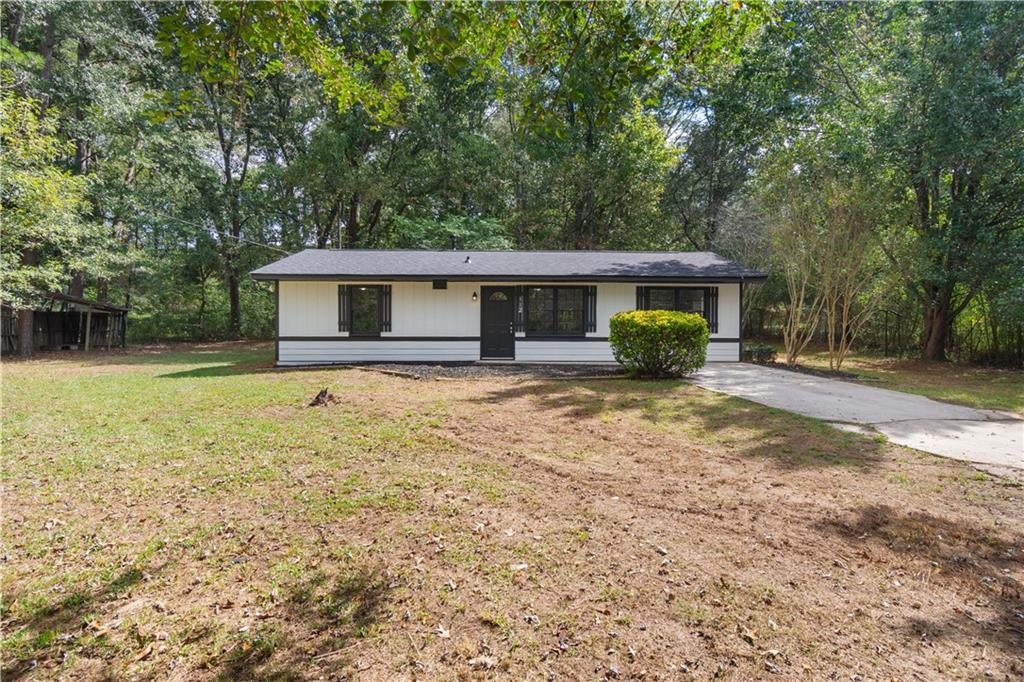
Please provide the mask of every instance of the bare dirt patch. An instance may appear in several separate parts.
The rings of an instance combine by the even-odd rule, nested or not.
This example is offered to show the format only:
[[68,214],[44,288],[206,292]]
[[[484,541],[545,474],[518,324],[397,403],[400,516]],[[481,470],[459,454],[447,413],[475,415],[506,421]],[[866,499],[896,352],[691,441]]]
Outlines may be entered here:
[[[255,356],[203,356],[134,365],[115,375],[89,378],[72,369],[54,374],[24,362],[4,377],[4,669],[12,676],[50,677],[457,679],[850,679],[1015,678],[1024,673],[1019,656],[1024,644],[1024,491],[1018,486],[972,469],[676,382],[587,381],[505,378],[419,382],[371,372],[245,373],[244,368],[264,361]],[[324,386],[340,400],[314,411],[302,407]]]

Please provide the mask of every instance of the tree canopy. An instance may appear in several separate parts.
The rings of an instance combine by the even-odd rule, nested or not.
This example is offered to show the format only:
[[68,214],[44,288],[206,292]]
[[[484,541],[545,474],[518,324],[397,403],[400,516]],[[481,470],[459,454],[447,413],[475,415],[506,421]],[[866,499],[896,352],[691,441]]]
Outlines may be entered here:
[[[248,270],[304,247],[509,248],[714,249],[770,271],[769,283],[745,299],[748,333],[780,333],[778,311],[794,304],[785,285],[786,262],[778,218],[816,205],[818,230],[856,220],[878,286],[852,289],[832,302],[852,320],[880,306],[905,321],[905,334],[926,358],[1024,356],[1024,223],[1024,85],[1024,6],[1017,3],[564,2],[278,2],[8,3],[3,4],[3,301],[19,308],[56,289],[130,305],[132,338],[219,338],[269,335],[274,311],[271,293],[247,278]],[[861,340],[869,344],[881,331],[868,314]]]

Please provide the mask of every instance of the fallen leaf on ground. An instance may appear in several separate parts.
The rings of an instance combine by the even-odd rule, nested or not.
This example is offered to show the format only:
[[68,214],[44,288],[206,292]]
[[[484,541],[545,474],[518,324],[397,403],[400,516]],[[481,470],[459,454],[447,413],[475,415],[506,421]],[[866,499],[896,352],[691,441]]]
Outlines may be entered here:
[[496,667],[498,663],[497,657],[482,655],[470,660],[469,664],[472,668],[477,670],[486,669],[490,669]]

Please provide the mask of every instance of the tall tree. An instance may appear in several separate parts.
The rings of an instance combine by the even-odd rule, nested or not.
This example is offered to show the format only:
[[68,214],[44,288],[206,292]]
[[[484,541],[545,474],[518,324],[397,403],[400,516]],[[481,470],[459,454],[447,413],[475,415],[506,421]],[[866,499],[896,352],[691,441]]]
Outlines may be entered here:
[[3,231],[0,240],[0,299],[18,310],[19,353],[30,356],[33,351],[33,307],[41,297],[59,291],[68,280],[67,264],[79,261],[86,242],[96,236],[95,225],[85,216],[85,181],[55,166],[52,160],[70,149],[54,136],[54,119],[43,116],[40,102],[12,91],[8,72],[0,72],[2,87],[0,91],[0,204],[3,210]]
[[895,183],[912,199],[913,209],[908,228],[890,235],[889,248],[894,267],[899,268],[923,306],[922,353],[927,360],[945,360],[952,323],[981,292],[989,275],[1015,256],[1006,249],[1012,235],[1024,230],[1024,74],[1020,60],[1024,50],[1024,6],[1016,3],[979,3],[955,6],[939,4],[901,5],[872,13],[880,35],[880,79],[887,84],[893,98],[880,113],[875,141],[886,163],[893,167]]

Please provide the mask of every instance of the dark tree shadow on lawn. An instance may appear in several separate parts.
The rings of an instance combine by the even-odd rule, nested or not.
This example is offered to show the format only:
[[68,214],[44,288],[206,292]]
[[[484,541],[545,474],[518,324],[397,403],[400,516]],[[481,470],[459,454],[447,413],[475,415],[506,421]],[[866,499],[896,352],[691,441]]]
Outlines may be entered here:
[[[49,647],[37,648],[29,657],[4,660],[1,672],[4,679],[18,679],[33,669],[34,660],[50,654],[58,655],[61,645],[60,636],[78,633],[86,627],[84,619],[96,604],[115,599],[142,581],[145,573],[134,565],[124,570],[102,587],[91,592],[77,591],[55,602],[36,611],[24,620],[5,622],[4,628],[6,632],[24,631],[34,636],[38,642],[43,633],[57,633]],[[8,606],[29,595],[12,596],[5,595],[5,611]]]
[[287,664],[276,665],[269,663],[280,645],[274,635],[265,636],[258,632],[238,643],[223,656],[224,662],[215,679],[219,681],[228,682],[235,680],[264,680],[287,681],[308,679],[300,667]]
[[269,370],[272,366],[273,362],[255,362],[249,361],[203,366],[192,369],[160,374],[155,377],[161,379],[204,378],[232,376],[236,375],[251,374],[261,370]]
[[[920,512],[905,513],[886,505],[871,505],[856,509],[851,520],[832,520],[818,524],[818,529],[838,536],[853,547],[883,544],[886,549],[906,558],[926,563],[930,569],[937,569],[929,580],[953,582],[959,590],[972,592],[972,596],[961,604],[951,604],[953,615],[945,620],[911,618],[905,624],[906,635],[916,639],[923,635],[931,639],[958,638],[967,644],[981,640],[1013,657],[1024,651],[1024,586],[1013,574],[1019,574],[1024,567],[1024,535],[1011,528],[998,537],[992,530],[961,520],[955,520]],[[971,610],[979,601],[997,614],[987,619],[980,617]],[[1019,671],[1024,672],[1024,660]]]
[[[332,579],[319,572],[293,588],[283,603],[284,632],[277,636],[256,635],[248,640],[248,646],[236,646],[228,655],[216,678],[223,680],[250,679],[308,679],[315,669],[327,673],[341,670],[349,664],[345,650],[361,638],[373,633],[384,613],[392,587],[378,567],[365,567],[343,572]],[[317,651],[311,655],[307,652],[311,648]]]
[[561,411],[567,419],[576,421],[594,419],[610,413],[635,414],[651,426],[671,429],[675,426],[694,432],[700,439],[723,443],[730,453],[768,460],[787,469],[814,468],[836,466],[862,470],[872,468],[884,458],[882,441],[862,435],[839,430],[822,421],[728,396],[704,391],[685,382],[666,380],[656,381],[610,380],[580,382],[542,381],[521,383],[493,390],[484,400],[489,403],[499,403],[522,398],[530,399],[543,409]]

